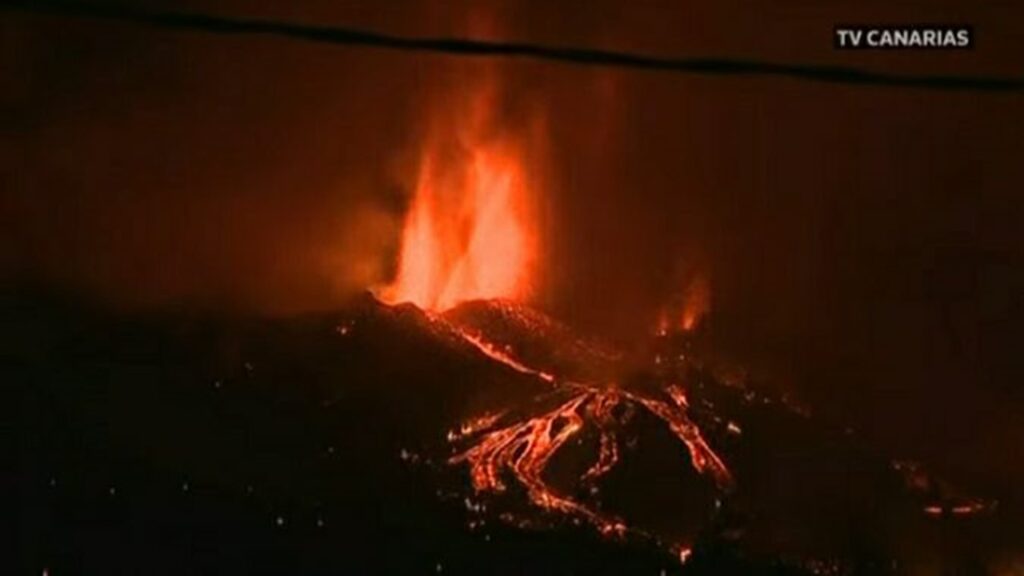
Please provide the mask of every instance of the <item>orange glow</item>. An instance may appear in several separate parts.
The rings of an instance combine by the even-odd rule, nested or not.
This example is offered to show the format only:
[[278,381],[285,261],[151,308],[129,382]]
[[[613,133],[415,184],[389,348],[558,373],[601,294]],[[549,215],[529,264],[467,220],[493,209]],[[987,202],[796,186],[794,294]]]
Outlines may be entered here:
[[[580,479],[581,484],[592,486],[619,462],[620,440],[616,430],[623,425],[615,410],[627,404],[644,408],[664,422],[688,450],[692,466],[698,473],[709,475],[722,490],[731,490],[734,485],[733,477],[724,463],[705,441],[699,428],[688,416],[689,405],[683,388],[669,385],[664,392],[665,398],[640,394],[612,387],[577,384],[559,389],[570,394],[555,410],[509,422],[504,414],[474,419],[464,425],[460,434],[449,433],[449,441],[471,441],[471,447],[451,458],[451,464],[469,464],[472,485],[477,492],[501,493],[506,491],[506,477],[508,473],[524,488],[530,501],[539,508],[588,521],[603,535],[622,537],[632,530],[622,520],[604,513],[572,496],[560,494],[546,479],[547,466],[552,457],[587,428],[597,429],[600,441],[597,458]],[[680,560],[686,563],[689,547],[680,548]]]
[[528,374],[536,376],[548,382],[554,382],[554,376],[547,372],[533,369],[519,362],[506,352],[502,351],[496,346],[488,342],[480,336],[472,334],[464,330],[458,329],[458,333],[462,336],[465,341],[473,345],[481,352],[490,358],[504,364],[520,373]]
[[411,302],[426,310],[444,311],[466,300],[504,298],[521,301],[530,297],[538,242],[533,206],[539,192],[525,162],[526,141],[538,141],[534,129],[520,134],[498,124],[499,86],[493,76],[485,74],[474,81],[462,84],[434,111],[420,157],[420,165],[412,203],[403,227],[397,274],[394,283],[383,290],[382,298],[390,303]]
[[700,321],[710,311],[710,289],[707,280],[702,276],[698,276],[690,285],[687,291],[683,308],[683,313],[681,321],[681,326],[684,331],[689,331],[695,328]]
[[[559,493],[546,478],[547,467],[552,457],[588,428],[596,429],[600,441],[597,459],[580,478],[581,485],[594,487],[597,480],[615,467],[619,460],[620,440],[616,430],[624,424],[616,414],[616,409],[626,405],[643,407],[665,423],[671,431],[688,449],[692,466],[698,473],[709,475],[722,490],[731,490],[734,485],[733,477],[721,459],[705,441],[699,428],[688,416],[689,405],[683,390],[677,386],[669,386],[665,391],[666,398],[639,394],[616,388],[575,384],[560,390],[570,396],[553,410],[521,419],[509,421],[502,415],[475,419],[463,426],[464,434],[449,434],[450,441],[471,441],[471,447],[451,458],[451,464],[468,464],[473,487],[478,492],[502,493],[507,490],[506,481],[509,475],[523,487],[530,502],[541,509],[588,521],[603,535],[621,537],[633,531],[623,520],[605,513],[573,496]],[[680,560],[685,563],[689,555],[689,547],[681,547]]]
[[685,292],[675,294],[670,303],[660,310],[657,320],[656,335],[665,336],[672,332],[688,332],[694,330],[700,323],[710,310],[711,296],[709,284],[703,275],[696,277],[688,286]]
[[[619,464],[621,451],[629,448],[628,434],[623,434],[635,412],[642,411],[657,417],[686,449],[694,472],[708,477],[721,491],[730,492],[735,486],[734,478],[723,460],[708,443],[698,425],[690,416],[690,403],[683,385],[666,383],[659,389],[626,389],[614,384],[570,381],[532,367],[516,356],[512,346],[500,346],[486,340],[484,336],[453,325],[453,331],[485,357],[552,385],[550,391],[541,396],[533,409],[488,413],[469,419],[446,437],[455,450],[449,464],[467,466],[472,487],[478,495],[509,493],[512,484],[523,490],[528,502],[540,510],[591,524],[602,536],[620,538],[632,535],[651,536],[620,518],[601,509],[599,481]],[[551,480],[549,464],[557,454],[574,446],[578,451],[582,439],[589,436],[599,439],[592,462],[570,487],[556,487]],[[674,547],[682,564],[690,558],[689,544],[680,543]],[[509,514],[502,517],[506,521],[527,526],[529,521]]]

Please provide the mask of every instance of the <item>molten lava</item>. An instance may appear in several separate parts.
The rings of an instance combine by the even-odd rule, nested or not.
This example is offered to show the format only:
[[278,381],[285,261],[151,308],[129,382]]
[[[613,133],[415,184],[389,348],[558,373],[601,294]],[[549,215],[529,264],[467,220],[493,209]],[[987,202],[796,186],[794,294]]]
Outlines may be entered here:
[[530,295],[538,243],[533,203],[538,194],[535,175],[527,171],[525,147],[537,143],[536,130],[514,131],[499,125],[499,86],[493,75],[483,74],[473,82],[463,82],[431,115],[432,122],[425,139],[413,198],[402,232],[397,274],[393,283],[382,291],[381,297],[390,303],[411,302],[425,310],[444,311],[465,300],[507,298],[522,301]]
[[688,404],[682,387],[668,386],[663,399],[657,395],[644,395],[616,388],[573,384],[564,386],[559,392],[568,392],[568,398],[551,411],[524,420],[511,422],[498,429],[501,417],[491,417],[463,427],[463,433],[450,436],[454,440],[470,437],[476,444],[451,459],[453,464],[468,463],[474,489],[478,492],[500,493],[507,489],[502,475],[508,474],[524,487],[530,501],[539,508],[590,521],[604,535],[623,535],[630,529],[623,520],[607,515],[569,496],[561,495],[545,479],[548,463],[560,449],[590,425],[599,433],[599,447],[594,463],[581,475],[580,482],[591,485],[615,466],[619,460],[620,446],[616,431],[622,424],[618,411],[627,415],[629,410],[617,410],[628,405],[643,407],[665,423],[686,448],[692,465],[697,472],[709,475],[721,490],[729,490],[733,483],[731,474],[721,459],[706,443],[699,428],[687,415]]
[[[447,435],[454,448],[449,464],[467,467],[472,486],[477,495],[522,494],[526,502],[537,510],[576,522],[588,522],[605,536],[652,535],[623,518],[604,510],[598,499],[600,481],[619,464],[623,454],[635,448],[636,423],[648,417],[662,425],[680,445],[690,467],[698,474],[706,477],[722,494],[732,490],[735,480],[721,457],[711,448],[698,424],[692,419],[686,391],[681,385],[660,381],[648,386],[625,387],[603,383],[574,381],[558,370],[554,372],[531,365],[544,355],[531,357],[511,344],[500,345],[489,340],[489,335],[503,332],[496,324],[490,324],[490,333],[469,328],[471,316],[451,313],[435,317],[436,322],[452,323],[453,333],[491,360],[546,383],[548,391],[535,398],[530,405],[472,418]],[[583,455],[583,467],[569,475],[567,485],[553,479],[553,463],[563,451]],[[506,306],[495,303],[477,310],[481,316],[535,328],[535,322],[518,322],[529,315],[504,313]],[[529,524],[529,515],[504,518],[515,523]],[[672,547],[686,551],[691,542],[666,542]],[[560,346],[574,346],[560,341]]]

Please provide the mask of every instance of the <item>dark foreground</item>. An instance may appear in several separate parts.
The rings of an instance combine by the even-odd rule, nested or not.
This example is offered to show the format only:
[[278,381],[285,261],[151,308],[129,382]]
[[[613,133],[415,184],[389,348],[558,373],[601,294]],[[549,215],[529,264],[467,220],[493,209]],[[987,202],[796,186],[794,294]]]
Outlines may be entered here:
[[[789,450],[759,446],[807,435],[749,411],[744,436],[756,439],[726,452],[739,469],[740,499],[752,501],[748,532],[772,525],[758,541],[712,519],[685,566],[672,553],[650,543],[602,538],[586,525],[527,531],[496,520],[482,530],[469,528],[462,496],[469,483],[442,463],[450,450],[444,436],[468,416],[498,405],[521,401],[537,391],[537,383],[457,346],[438,341],[416,310],[382,309],[367,301],[346,312],[280,320],[217,317],[187,313],[122,314],[61,298],[18,295],[7,299],[3,340],[6,392],[15,396],[13,513],[16,537],[13,574],[238,573],[295,574],[537,574],[912,573],[985,574],[1013,566],[1014,534],[1020,526],[1012,500],[973,518],[954,518],[948,501],[936,518],[920,512],[936,495],[907,491],[885,458],[862,455],[823,431],[818,442]],[[787,507],[800,510],[773,524],[757,516]],[[813,482],[790,485],[794,479],[825,477],[826,489]],[[823,554],[802,541],[830,541]]]

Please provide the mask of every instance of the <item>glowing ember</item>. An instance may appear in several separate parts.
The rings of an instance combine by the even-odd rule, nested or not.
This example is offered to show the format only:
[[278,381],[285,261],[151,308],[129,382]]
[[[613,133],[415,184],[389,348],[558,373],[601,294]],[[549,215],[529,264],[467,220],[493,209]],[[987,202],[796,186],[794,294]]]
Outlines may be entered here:
[[397,275],[394,283],[383,290],[380,297],[391,303],[411,302],[426,310],[443,311],[463,301],[474,299],[510,298],[522,301],[529,296],[537,247],[536,226],[531,203],[539,191],[528,189],[534,184],[525,167],[525,136],[511,134],[498,125],[497,82],[485,73],[473,84],[461,85],[432,116],[433,122],[422,152],[418,177],[412,202],[402,233]]

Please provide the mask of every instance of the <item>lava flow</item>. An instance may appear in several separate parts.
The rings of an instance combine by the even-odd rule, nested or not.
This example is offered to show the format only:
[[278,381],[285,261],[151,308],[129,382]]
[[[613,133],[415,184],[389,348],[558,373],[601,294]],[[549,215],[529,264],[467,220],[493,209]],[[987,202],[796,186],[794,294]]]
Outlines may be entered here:
[[618,388],[565,384],[562,390],[569,396],[555,408],[545,413],[518,421],[503,422],[504,418],[489,418],[480,425],[465,426],[462,433],[451,435],[453,441],[470,440],[473,446],[449,460],[452,464],[468,463],[474,489],[478,492],[502,493],[507,489],[504,476],[508,475],[524,487],[531,503],[542,509],[588,520],[606,535],[623,535],[630,529],[623,520],[601,512],[592,506],[558,492],[545,478],[549,462],[564,445],[591,426],[599,435],[599,449],[592,464],[579,478],[582,484],[591,485],[618,464],[621,447],[617,430],[631,414],[630,409],[639,405],[662,420],[687,449],[694,470],[711,477],[720,489],[727,490],[733,486],[732,476],[720,457],[709,447],[697,425],[688,417],[686,395],[681,387],[671,386],[666,389],[664,398],[645,396]]
[[[605,536],[637,535],[664,541],[624,515],[608,511],[600,500],[601,481],[621,463],[625,454],[636,447],[638,422],[658,422],[680,448],[677,456],[721,494],[731,491],[735,480],[721,457],[711,447],[699,425],[693,420],[686,389],[676,382],[685,381],[684,375],[629,386],[578,381],[575,375],[591,373],[572,369],[580,364],[596,365],[607,361],[609,352],[596,343],[582,341],[567,333],[549,319],[544,323],[530,310],[509,303],[492,301],[484,303],[471,303],[434,318],[483,355],[515,371],[539,379],[549,389],[528,403],[470,419],[447,436],[454,449],[449,464],[467,468],[476,495],[498,497],[509,503],[520,501],[528,507],[500,517],[520,525],[561,518],[573,523],[587,522]],[[529,346],[526,338],[518,340],[512,335],[544,333],[543,341],[551,347],[574,352],[556,356]],[[569,473],[559,469],[559,457],[568,454],[575,463]],[[688,549],[689,541],[670,543],[681,550]]]

